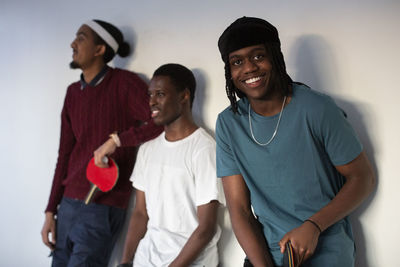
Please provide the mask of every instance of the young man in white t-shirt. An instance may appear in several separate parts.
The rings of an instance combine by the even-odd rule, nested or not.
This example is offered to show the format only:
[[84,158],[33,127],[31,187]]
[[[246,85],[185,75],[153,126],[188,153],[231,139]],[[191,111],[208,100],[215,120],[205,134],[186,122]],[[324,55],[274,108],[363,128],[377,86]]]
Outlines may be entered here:
[[224,199],[220,182],[216,176],[215,163],[215,143],[214,139],[194,123],[191,111],[196,83],[192,72],[184,66],[177,64],[166,64],[156,70],[150,83],[149,92],[150,98],[149,102],[155,124],[164,126],[164,132],[157,138],[142,145],[139,150],[133,174],[131,179],[136,190],[136,204],[131,217],[123,254],[121,266],[131,266],[132,262],[134,267],[167,266],[201,266],[214,267],[218,265],[217,243],[221,231],[217,224],[217,210],[220,203],[224,204]]

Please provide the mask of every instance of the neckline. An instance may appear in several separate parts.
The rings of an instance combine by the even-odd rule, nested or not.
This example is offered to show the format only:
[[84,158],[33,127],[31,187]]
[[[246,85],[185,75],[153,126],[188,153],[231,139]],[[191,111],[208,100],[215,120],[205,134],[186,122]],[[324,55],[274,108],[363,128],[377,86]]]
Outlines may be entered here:
[[161,138],[163,143],[168,146],[171,147],[173,147],[187,142],[195,136],[200,132],[202,128],[200,127],[199,127],[189,135],[185,137],[182,139],[174,141],[168,141],[165,136],[165,130],[162,134]]
[[[250,114],[252,118],[256,121],[270,121],[275,120],[279,117],[280,113],[279,111],[276,115],[268,116],[264,116],[257,113],[250,107]],[[295,96],[298,89],[296,85],[294,83],[293,85],[293,91],[292,93],[290,102],[286,104],[283,110],[284,113],[287,112],[292,109],[292,107],[296,102],[296,98]],[[243,114],[247,117],[249,115],[248,111],[249,101],[247,98],[243,98],[243,104],[241,108],[244,112]]]
[[105,65],[95,77],[88,83],[84,80],[83,72],[82,74],[81,72],[80,78],[81,90],[83,90],[87,87],[95,87],[99,85],[104,79],[111,68],[107,65]]

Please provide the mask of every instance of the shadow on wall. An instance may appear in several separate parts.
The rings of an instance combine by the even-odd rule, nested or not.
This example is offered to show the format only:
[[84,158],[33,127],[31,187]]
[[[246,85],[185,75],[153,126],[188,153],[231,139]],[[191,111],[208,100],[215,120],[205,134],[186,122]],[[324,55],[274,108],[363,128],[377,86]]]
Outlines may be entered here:
[[[294,48],[290,58],[294,60],[291,65],[295,67],[295,71],[291,71],[293,80],[303,82],[315,90],[325,93],[333,97],[337,105],[344,110],[350,123],[356,132],[373,167],[376,174],[377,169],[374,157],[375,153],[374,148],[368,133],[368,129],[372,128],[376,129],[377,125],[372,125],[366,126],[366,117],[370,122],[374,115],[369,112],[368,105],[361,103],[351,102],[337,96],[341,92],[346,90],[346,85],[341,85],[336,62],[332,50],[327,42],[319,36],[313,35],[306,35],[299,38],[294,44]],[[366,256],[368,252],[368,248],[366,247],[365,236],[359,218],[372,201],[376,193],[376,189],[369,197],[351,216],[354,236],[357,249],[356,262],[356,267],[369,267]]]
[[206,74],[203,70],[195,68],[191,70],[193,73],[195,77],[196,81],[196,89],[194,101],[192,109],[193,118],[196,124],[201,127],[205,129],[209,134],[215,138],[215,134],[214,132],[210,130],[210,128],[205,125],[204,118],[205,114],[204,113],[205,105],[207,97],[207,76]]
[[130,199],[128,208],[127,209],[126,216],[123,228],[119,234],[117,241],[115,245],[109,261],[108,267],[114,267],[121,263],[122,256],[127,233],[130,219],[134,207],[135,201],[135,193],[133,192]]
[[114,57],[113,61],[113,65],[116,67],[123,69],[129,69],[128,67],[131,61],[132,61],[136,58],[135,51],[135,46],[137,42],[137,36],[133,28],[131,27],[125,26],[121,26],[123,27],[119,27],[119,28],[123,34],[124,38],[124,41],[128,43],[130,47],[130,53],[127,57],[123,58],[117,55]]

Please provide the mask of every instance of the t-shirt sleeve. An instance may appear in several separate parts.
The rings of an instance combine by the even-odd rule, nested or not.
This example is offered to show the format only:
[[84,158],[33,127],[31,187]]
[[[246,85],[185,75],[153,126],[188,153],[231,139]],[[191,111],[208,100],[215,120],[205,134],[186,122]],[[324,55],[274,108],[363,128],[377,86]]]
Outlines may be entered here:
[[203,148],[197,153],[193,159],[193,169],[195,180],[195,192],[196,196],[195,198],[196,206],[198,206],[206,204],[213,200],[217,200],[221,204],[225,205],[225,200],[223,192],[221,180],[216,178],[216,165],[215,142]]
[[133,172],[130,179],[132,182],[132,186],[135,188],[144,192],[146,191],[146,181],[145,176],[143,172],[145,164],[144,151],[144,145],[143,145],[139,148]]
[[324,108],[320,118],[320,135],[326,151],[332,163],[336,166],[347,164],[353,160],[362,152],[363,148],[354,130],[348,121],[345,112],[337,106],[331,98],[327,97],[328,98],[324,106]]
[[240,171],[235,160],[233,153],[230,146],[228,131],[228,128],[221,115],[219,115],[217,120],[216,127],[216,159],[217,177],[221,177],[233,175],[240,174]]

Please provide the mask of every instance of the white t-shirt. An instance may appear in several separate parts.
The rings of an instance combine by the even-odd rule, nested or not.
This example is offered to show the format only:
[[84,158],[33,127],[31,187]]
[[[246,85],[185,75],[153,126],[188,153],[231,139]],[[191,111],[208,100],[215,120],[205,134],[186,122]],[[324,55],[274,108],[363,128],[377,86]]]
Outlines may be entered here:
[[[225,204],[221,182],[216,175],[216,149],[214,140],[204,129],[200,128],[189,136],[179,141],[170,142],[165,139],[165,133],[141,146],[139,150],[134,170],[131,179],[135,188],[145,192],[146,207],[149,218],[146,234],[139,244],[134,259],[134,267],[168,266],[177,256],[191,235],[198,225],[197,207],[215,200]],[[218,265],[218,258],[217,245],[221,232],[219,226],[213,238],[191,266],[200,266],[213,267]]]

